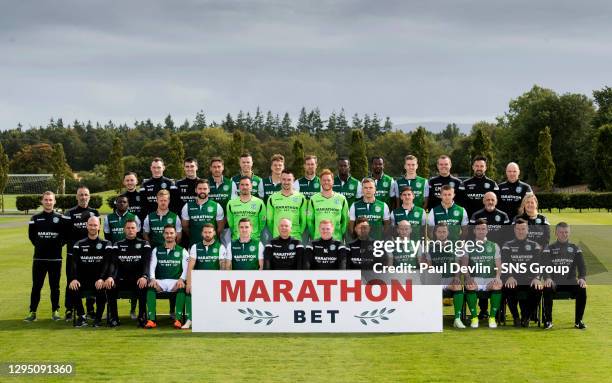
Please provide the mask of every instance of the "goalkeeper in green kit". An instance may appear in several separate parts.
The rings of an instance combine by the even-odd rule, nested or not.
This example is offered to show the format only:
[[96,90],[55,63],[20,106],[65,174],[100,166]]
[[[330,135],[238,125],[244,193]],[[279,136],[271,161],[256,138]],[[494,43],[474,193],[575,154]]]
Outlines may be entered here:
[[147,300],[148,320],[145,326],[148,329],[157,327],[156,318],[156,296],[158,292],[169,292],[176,295],[176,307],[174,327],[178,329],[182,327],[183,310],[185,302],[185,283],[187,275],[188,261],[189,256],[186,250],[176,243],[176,228],[172,225],[166,225],[163,230],[164,244],[153,249],[150,260],[149,285],[149,289],[147,292]]

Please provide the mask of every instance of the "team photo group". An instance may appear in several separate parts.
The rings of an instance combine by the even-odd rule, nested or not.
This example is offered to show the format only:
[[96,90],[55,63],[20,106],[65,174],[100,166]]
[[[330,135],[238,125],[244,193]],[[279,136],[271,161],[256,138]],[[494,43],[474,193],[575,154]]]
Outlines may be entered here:
[[[538,208],[538,199],[528,184],[520,180],[520,166],[513,162],[506,165],[504,181],[499,183],[486,176],[487,160],[482,155],[472,158],[473,177],[461,180],[451,174],[452,159],[444,154],[436,160],[438,175],[428,179],[418,176],[418,157],[405,155],[404,174],[396,178],[386,174],[384,157],[370,158],[370,175],[360,180],[352,176],[349,158],[337,158],[337,172],[318,168],[316,155],[304,156],[304,177],[298,178],[285,167],[285,158],[278,153],[270,158],[270,176],[263,178],[253,174],[253,157],[247,152],[239,157],[240,174],[230,177],[224,174],[224,160],[219,157],[210,158],[207,178],[202,175],[195,158],[184,159],[184,178],[176,181],[164,176],[164,159],[152,158],[149,179],[128,171],[122,180],[126,191],[115,198],[113,212],[103,217],[89,205],[90,192],[85,184],[76,189],[78,205],[60,214],[55,208],[55,194],[49,190],[41,195],[42,212],[31,217],[28,236],[34,248],[30,305],[25,322],[36,322],[43,284],[48,277],[53,320],[65,320],[76,327],[120,326],[117,299],[130,299],[130,316],[141,328],[157,328],[157,298],[170,299],[170,317],[176,329],[192,328],[192,270],[335,270],[352,269],[372,271],[376,265],[438,268],[444,296],[452,300],[455,328],[478,328],[482,320],[492,329],[505,322],[506,305],[515,327],[528,327],[533,320],[542,321],[544,330],[553,327],[553,299],[562,292],[575,299],[575,328],[586,329],[583,319],[586,302],[586,268],[581,249],[570,240],[570,225],[563,221],[552,227]],[[386,240],[406,240],[410,247],[374,255],[374,242]],[[458,251],[457,242],[471,238],[482,245],[468,252]],[[417,244],[427,239],[448,245],[421,250]],[[60,309],[60,279],[65,272],[64,317]],[[473,272],[453,271],[451,264],[470,266]],[[542,269],[530,268],[530,264],[550,266]],[[61,255],[66,245],[65,263]]]

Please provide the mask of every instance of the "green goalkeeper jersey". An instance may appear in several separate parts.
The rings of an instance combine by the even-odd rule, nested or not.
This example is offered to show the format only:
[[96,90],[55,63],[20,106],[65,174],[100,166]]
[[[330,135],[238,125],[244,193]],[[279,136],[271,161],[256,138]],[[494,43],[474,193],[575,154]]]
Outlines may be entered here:
[[259,197],[251,196],[250,200],[246,202],[242,202],[239,197],[232,198],[228,203],[226,208],[227,222],[232,234],[232,239],[237,239],[239,236],[239,222],[241,218],[247,218],[251,221],[252,227],[252,231],[251,238],[258,240],[260,239],[261,232],[265,226],[266,220],[266,209],[264,203]]
[[283,195],[282,192],[276,192],[269,197],[267,204],[267,224],[273,238],[279,236],[278,226],[281,219],[286,218],[292,222],[291,236],[295,238],[300,238],[306,227],[306,212],[308,203],[303,194],[294,191],[290,196]]
[[348,205],[346,199],[343,195],[334,192],[331,197],[327,198],[320,193],[315,193],[309,201],[309,206],[307,212],[308,227],[312,239],[316,240],[320,238],[319,225],[322,220],[330,220],[333,224],[334,229],[333,236],[333,240],[342,241],[348,225]]

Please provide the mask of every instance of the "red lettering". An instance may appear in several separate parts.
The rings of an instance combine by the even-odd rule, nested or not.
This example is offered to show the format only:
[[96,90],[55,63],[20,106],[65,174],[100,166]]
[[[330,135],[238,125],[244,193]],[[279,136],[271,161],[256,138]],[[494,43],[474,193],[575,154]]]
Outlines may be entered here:
[[404,301],[412,301],[412,280],[407,279],[405,285],[401,284],[398,280],[392,279],[391,289],[392,301],[398,301],[398,294],[401,295]]
[[355,280],[355,285],[352,287],[348,286],[348,280],[341,280],[340,287],[340,296],[341,294],[340,300],[345,303],[348,299],[348,294],[354,294],[354,301],[357,302],[361,301],[361,295],[362,289],[361,280]]
[[[365,289],[365,294],[368,300],[375,302],[383,301],[387,295],[387,285],[383,281],[379,280],[371,280],[366,284]],[[375,286],[379,286],[379,294],[380,295],[376,296],[373,291]]]
[[306,299],[310,299],[314,302],[318,302],[319,300],[316,290],[311,280],[304,280],[297,297],[296,301],[301,302],[305,300]]
[[318,280],[316,285],[323,286],[324,289],[323,294],[323,300],[327,302],[327,301],[331,301],[331,287],[337,285],[337,280]]
[[249,302],[252,302],[258,299],[260,299],[264,301],[265,302],[270,302],[270,298],[265,285],[264,281],[260,280],[255,280],[253,287],[249,296]]
[[232,286],[232,281],[228,280],[221,280],[221,301],[226,303],[229,295],[229,301],[234,302],[238,300],[242,302],[245,301],[245,280],[239,280],[235,281],[234,289]]
[[280,296],[282,295],[287,302],[293,302],[293,298],[291,295],[291,290],[294,286],[290,280],[273,280],[273,302],[280,302]]

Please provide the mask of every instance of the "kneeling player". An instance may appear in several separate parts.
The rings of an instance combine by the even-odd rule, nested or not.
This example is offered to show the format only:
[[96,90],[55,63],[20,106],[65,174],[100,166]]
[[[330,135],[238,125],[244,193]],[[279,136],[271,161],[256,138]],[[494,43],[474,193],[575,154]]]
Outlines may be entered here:
[[292,223],[288,218],[283,218],[279,221],[278,230],[279,236],[273,239],[265,246],[264,253],[264,270],[298,270],[302,269],[303,261],[303,254],[304,248],[299,240],[290,236],[292,229]]
[[151,248],[147,241],[137,238],[138,228],[138,223],[134,220],[127,220],[124,225],[124,234],[125,238],[115,243],[112,260],[106,274],[106,278],[105,285],[109,299],[108,308],[110,316],[110,326],[114,327],[119,325],[117,302],[119,291],[130,291],[138,302],[138,325],[143,328],[146,323],[146,299],[149,269]]
[[106,302],[106,296],[104,286],[104,275],[110,261],[112,246],[111,242],[100,238],[98,234],[100,227],[99,217],[91,216],[87,222],[88,237],[75,243],[73,250],[71,273],[72,279],[68,286],[70,291],[73,307],[76,311],[77,317],[74,323],[74,327],[80,327],[87,326],[82,300],[82,293],[88,291],[95,293],[96,309],[94,327],[101,327],[101,320],[104,310]]
[[325,219],[319,222],[319,229],[320,239],[314,241],[305,248],[304,265],[304,269],[321,270],[342,270],[346,269],[346,262],[348,250],[340,241],[333,239],[332,235],[335,230],[331,221]]
[[479,318],[477,314],[477,291],[486,291],[490,292],[491,310],[491,315],[489,318],[489,328],[497,328],[496,318],[501,302],[501,290],[502,286],[501,277],[501,255],[499,247],[496,243],[487,240],[488,227],[487,226],[487,220],[482,218],[475,221],[475,225],[473,230],[476,243],[480,245],[468,254],[470,270],[477,270],[472,273],[466,273],[466,299],[471,315],[471,322],[470,327],[474,328],[478,328],[479,324]]
[[189,254],[189,260],[187,276],[186,291],[186,306],[187,320],[181,329],[187,329],[191,328],[192,318],[192,299],[191,295],[192,285],[192,270],[229,270],[230,266],[231,258],[227,252],[225,247],[215,236],[215,227],[209,223],[205,223],[202,228],[202,240],[192,245]]
[[[576,245],[569,242],[570,228],[568,224],[564,222],[560,222],[556,227],[555,231],[557,239],[555,243],[551,244],[544,249],[542,258],[546,262],[548,266],[565,267],[569,270],[566,274],[556,273],[549,273],[545,276],[544,289],[544,328],[549,329],[553,327],[552,319],[553,299],[555,293],[561,291],[569,292],[575,299],[575,328],[580,329],[586,329],[586,325],[582,321],[587,299],[586,292],[586,268],[581,249]],[[576,271],[578,274],[576,279]]]
[[153,249],[151,256],[149,272],[150,277],[149,288],[147,294],[148,320],[144,328],[153,328],[157,327],[156,320],[156,304],[157,292],[169,292],[176,296],[176,303],[174,327],[178,329],[182,327],[183,312],[185,301],[185,285],[189,256],[186,250],[176,243],[176,230],[174,225],[166,225],[163,230],[164,244]]
[[435,242],[430,245],[429,251],[426,256],[425,262],[437,272],[441,278],[440,283],[444,289],[452,292],[453,297],[454,315],[454,322],[453,327],[462,329],[466,328],[461,319],[461,315],[464,297],[463,287],[460,280],[461,272],[451,273],[451,265],[455,263],[461,263],[462,257],[456,255],[454,250],[455,246],[453,242],[448,240],[449,232],[448,225],[444,222],[440,222],[434,228],[433,233]]

